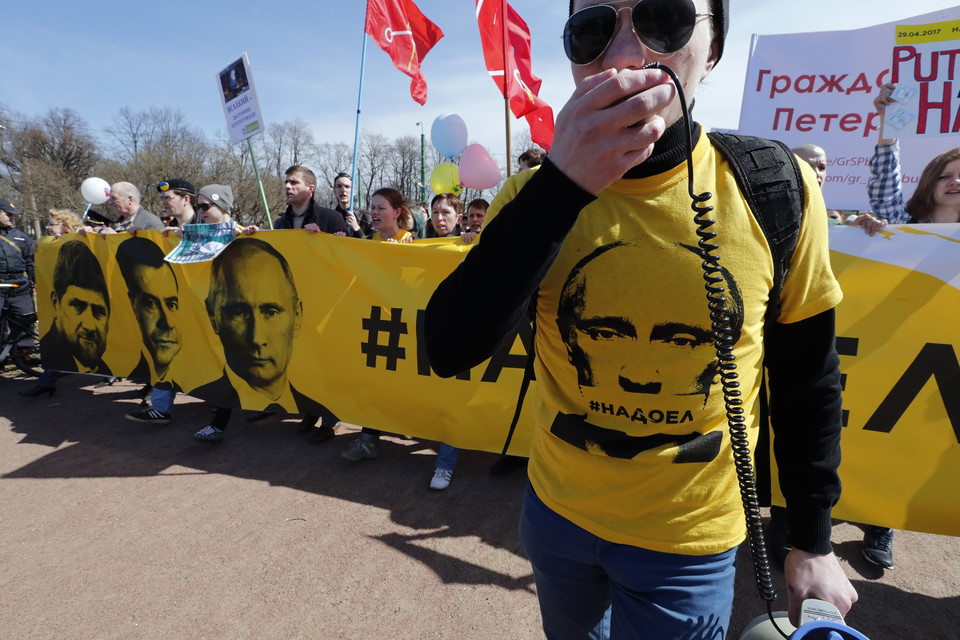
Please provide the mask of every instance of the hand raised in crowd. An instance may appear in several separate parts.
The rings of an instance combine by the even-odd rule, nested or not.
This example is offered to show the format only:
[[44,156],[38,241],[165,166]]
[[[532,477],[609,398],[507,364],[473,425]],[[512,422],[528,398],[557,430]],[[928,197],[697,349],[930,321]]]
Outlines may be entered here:
[[888,83],[881,86],[877,95],[874,99],[873,103],[880,117],[880,125],[878,128],[878,144],[885,145],[892,144],[897,138],[884,138],[884,130],[885,110],[887,106],[896,102],[891,95],[896,88],[896,85]]
[[166,237],[169,233],[173,233],[175,235],[180,239],[184,238],[183,237],[183,230],[179,227],[168,227],[163,230],[162,234]]
[[250,225],[241,229],[241,235],[252,236],[261,229],[256,225]]
[[879,91],[873,102],[875,108],[882,118],[884,115],[886,106],[888,106],[896,101],[892,98],[892,94],[896,87],[896,85],[891,83],[886,83],[880,87]]
[[468,231],[469,232],[462,232],[460,237],[462,241],[466,244],[471,244],[474,239],[478,234],[477,233]]
[[651,155],[654,143],[661,137],[667,126],[661,114],[676,97],[676,91],[668,75],[657,69],[624,69],[619,72],[609,69],[583,79],[557,117],[554,141],[548,157],[559,170],[588,193],[597,194]]
[[321,228],[315,223],[309,223],[304,225],[303,224],[303,229],[311,233],[319,233]]

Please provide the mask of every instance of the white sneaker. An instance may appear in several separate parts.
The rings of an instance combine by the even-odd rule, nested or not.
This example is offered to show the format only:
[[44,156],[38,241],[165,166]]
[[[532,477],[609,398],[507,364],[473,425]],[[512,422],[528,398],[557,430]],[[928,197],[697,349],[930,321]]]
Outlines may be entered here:
[[453,471],[454,470],[442,469],[437,468],[430,482],[430,489],[437,490],[445,490],[450,484]]
[[194,434],[194,438],[200,440],[210,442],[215,442],[223,440],[223,430],[209,424],[208,426]]

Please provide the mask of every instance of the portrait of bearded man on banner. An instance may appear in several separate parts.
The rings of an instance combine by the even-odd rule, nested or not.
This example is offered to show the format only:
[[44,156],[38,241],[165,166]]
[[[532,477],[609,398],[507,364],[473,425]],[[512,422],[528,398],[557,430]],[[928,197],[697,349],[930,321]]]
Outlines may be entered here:
[[191,395],[226,405],[239,405],[248,409],[301,414],[336,419],[330,410],[296,390],[288,379],[287,369],[292,356],[294,340],[302,327],[303,317],[302,305],[288,261],[270,244],[255,238],[239,238],[231,242],[213,261],[206,308],[210,322],[223,347],[226,364],[222,377],[191,391]]
[[101,266],[90,249],[82,241],[72,240],[64,244],[59,250],[54,267],[53,290],[50,295],[53,308],[54,318],[50,328],[40,340],[41,356],[45,370],[90,373],[110,376],[111,371],[102,358],[107,346],[107,334],[110,312],[109,294]]

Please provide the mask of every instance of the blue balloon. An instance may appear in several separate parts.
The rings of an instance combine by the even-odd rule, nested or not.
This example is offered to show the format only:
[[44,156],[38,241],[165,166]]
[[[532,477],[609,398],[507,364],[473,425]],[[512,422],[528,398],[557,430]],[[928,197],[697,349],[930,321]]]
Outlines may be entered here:
[[431,141],[433,145],[442,156],[448,158],[454,158],[460,154],[466,146],[467,140],[467,129],[464,120],[457,114],[444,113],[439,115],[434,121],[431,128]]

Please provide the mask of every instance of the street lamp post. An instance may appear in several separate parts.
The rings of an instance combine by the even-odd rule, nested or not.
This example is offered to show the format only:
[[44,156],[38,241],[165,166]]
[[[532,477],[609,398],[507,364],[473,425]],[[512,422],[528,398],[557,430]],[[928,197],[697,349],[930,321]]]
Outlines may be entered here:
[[426,202],[426,185],[425,162],[425,136],[422,121],[415,124],[421,127],[421,182],[420,180],[421,188],[421,194],[420,202]]

